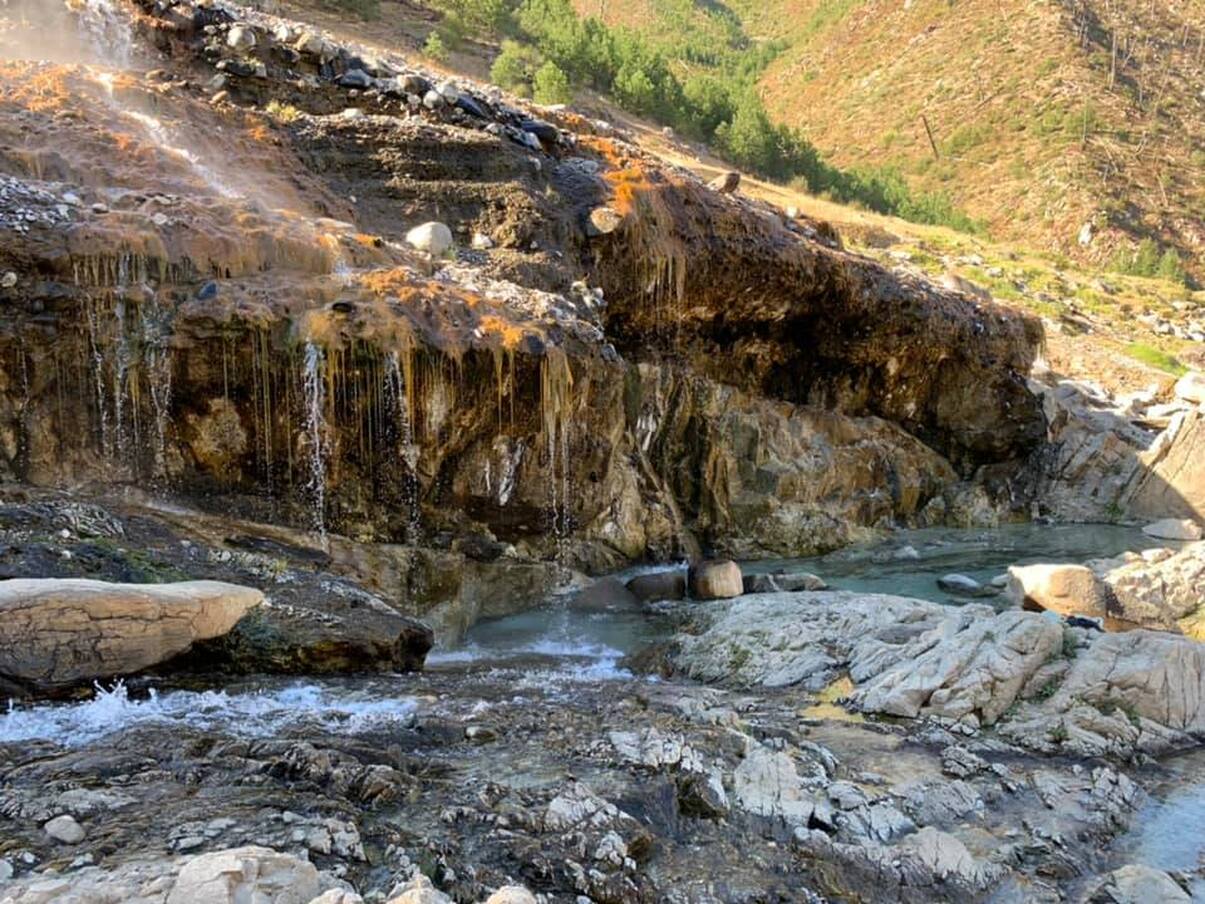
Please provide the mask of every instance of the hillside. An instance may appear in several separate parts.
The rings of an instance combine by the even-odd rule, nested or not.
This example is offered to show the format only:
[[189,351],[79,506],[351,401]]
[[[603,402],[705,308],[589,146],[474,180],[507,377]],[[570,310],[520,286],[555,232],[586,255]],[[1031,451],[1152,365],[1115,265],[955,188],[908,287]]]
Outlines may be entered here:
[[[944,191],[996,238],[1022,240],[1031,247],[1068,252],[1095,266],[1115,266],[1120,250],[1146,237],[1178,251],[1185,264],[1199,275],[1205,246],[1205,77],[1205,4],[1198,0],[1035,2],[1028,0],[907,0],[735,0],[728,4],[693,4],[680,0],[574,0],[581,15],[601,15],[614,27],[631,26],[669,47],[730,40],[735,27],[746,40],[778,49],[758,80],[761,95],[775,120],[801,129],[829,161],[841,167],[898,169],[916,191]],[[1083,224],[1092,223],[1090,241],[1080,245]]]

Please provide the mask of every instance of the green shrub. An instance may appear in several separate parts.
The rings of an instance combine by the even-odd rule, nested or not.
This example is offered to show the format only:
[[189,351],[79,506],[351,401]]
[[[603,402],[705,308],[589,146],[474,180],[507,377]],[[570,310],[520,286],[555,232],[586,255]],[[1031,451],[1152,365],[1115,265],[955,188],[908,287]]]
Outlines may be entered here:
[[439,31],[437,30],[431,32],[424,44],[423,50],[426,55],[432,59],[442,62],[447,60],[449,53],[448,49]]
[[542,104],[558,104],[567,103],[572,100],[572,90],[567,76],[553,61],[547,61],[535,72],[532,83],[534,100]]
[[512,40],[507,40],[502,43],[501,51],[491,67],[491,79],[500,86],[522,96],[528,96],[532,94],[535,74],[542,64],[542,57],[535,49]]
[[1168,248],[1162,255],[1156,269],[1156,276],[1180,284],[1185,284],[1187,280],[1187,274],[1179,254],[1173,249]]

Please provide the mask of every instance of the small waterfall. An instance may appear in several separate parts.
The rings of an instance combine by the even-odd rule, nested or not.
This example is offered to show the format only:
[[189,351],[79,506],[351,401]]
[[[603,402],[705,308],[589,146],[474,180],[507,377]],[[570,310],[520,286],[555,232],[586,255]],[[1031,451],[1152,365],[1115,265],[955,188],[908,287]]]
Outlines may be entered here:
[[114,314],[116,318],[112,388],[114,423],[115,451],[119,462],[124,462],[129,448],[126,420],[126,401],[128,390],[128,378],[131,360],[131,350],[127,335],[126,312],[126,302],[119,297],[114,306]]
[[313,527],[324,539],[326,535],[326,500],[328,459],[326,414],[325,353],[321,347],[308,340],[305,346],[304,375],[303,385],[306,409],[306,428],[309,441],[309,454],[310,476],[307,486],[313,510]]
[[108,406],[108,395],[105,390],[105,343],[101,329],[99,305],[90,302],[86,308],[89,338],[93,367],[93,376],[100,432],[100,445],[102,454],[109,459],[113,454],[113,445],[110,430],[110,414]]
[[162,479],[167,477],[167,430],[172,398],[172,363],[170,346],[171,330],[170,314],[158,303],[157,296],[155,303],[144,306],[142,310],[144,368],[148,385],[155,422],[154,477]]
[[385,377],[385,400],[392,427],[397,432],[391,437],[397,445],[400,455],[407,465],[408,471],[403,484],[403,500],[407,510],[406,539],[408,544],[417,546],[421,529],[421,517],[419,501],[419,483],[417,475],[419,448],[415,442],[413,418],[409,393],[411,389],[413,378],[412,368],[407,367],[407,376],[403,375],[401,356],[396,350],[388,355]]
[[113,0],[79,0],[71,6],[76,15],[78,41],[99,61],[114,68],[127,69],[132,62],[134,41],[130,19]]
[[555,542],[557,562],[563,565],[566,559],[568,541],[572,532],[570,489],[570,427],[573,380],[567,357],[560,349],[550,348],[541,365],[541,400],[543,427],[547,448],[549,479],[549,530]]

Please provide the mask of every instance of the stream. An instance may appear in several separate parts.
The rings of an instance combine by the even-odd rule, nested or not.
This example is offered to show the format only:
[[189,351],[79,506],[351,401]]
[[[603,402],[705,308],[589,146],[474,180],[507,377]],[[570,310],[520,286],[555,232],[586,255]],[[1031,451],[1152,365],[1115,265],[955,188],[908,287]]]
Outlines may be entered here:
[[[0,742],[49,743],[73,749],[90,745],[113,733],[153,726],[222,732],[243,739],[306,738],[318,733],[351,737],[410,729],[424,714],[518,713],[535,698],[572,705],[607,681],[629,689],[632,681],[658,683],[659,679],[634,677],[620,665],[623,657],[673,633],[672,623],[637,610],[589,611],[575,609],[566,595],[533,610],[477,624],[456,647],[431,652],[426,675],[381,675],[357,678],[289,679],[232,679],[220,689],[156,689],[140,681],[100,688],[89,701],[19,707],[0,713]],[[833,589],[906,595],[962,606],[968,600],[949,596],[937,587],[937,577],[956,572],[986,583],[1011,564],[1044,561],[1083,561],[1159,545],[1136,529],[1103,526],[1047,527],[1021,525],[992,530],[932,530],[899,532],[882,541],[813,558],[749,563],[746,572],[809,571],[821,575]],[[1169,870],[1195,873],[1205,852],[1205,754],[1197,752],[1162,761],[1151,778],[1150,798],[1112,849],[1119,862],[1139,862]],[[431,695],[431,682],[465,688],[463,693]],[[1197,877],[1193,892],[1205,895],[1205,881]],[[622,578],[653,569],[641,568],[617,575]]]

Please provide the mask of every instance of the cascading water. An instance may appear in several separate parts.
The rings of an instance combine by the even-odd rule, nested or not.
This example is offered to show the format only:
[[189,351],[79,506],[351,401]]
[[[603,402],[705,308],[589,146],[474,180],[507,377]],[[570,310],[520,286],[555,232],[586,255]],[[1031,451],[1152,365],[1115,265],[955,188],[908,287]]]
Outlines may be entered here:
[[82,0],[76,6],[79,35],[85,46],[90,47],[98,58],[117,68],[128,68],[133,56],[133,40],[130,22],[127,16],[117,9],[113,0]]
[[557,563],[565,564],[568,540],[572,529],[570,491],[569,427],[571,418],[572,385],[573,380],[567,357],[558,349],[550,349],[541,366],[541,400],[543,428],[547,448],[549,479],[549,529],[555,543]]
[[396,350],[388,355],[385,377],[385,393],[386,409],[390,417],[391,438],[396,444],[409,472],[403,480],[403,498],[407,511],[406,538],[408,544],[416,545],[420,537],[421,521],[417,470],[419,450],[415,442],[412,412],[408,394],[409,384],[404,375],[400,355]]
[[143,351],[144,367],[154,413],[155,427],[154,476],[162,480],[167,474],[167,431],[172,399],[171,321],[169,312],[155,298],[155,302],[142,307]]
[[324,538],[326,534],[326,501],[328,456],[327,443],[325,364],[325,354],[322,348],[314,342],[307,342],[305,346],[303,385],[306,413],[306,429],[309,442],[308,454],[310,475],[307,486],[312,508],[312,524],[315,531]]

